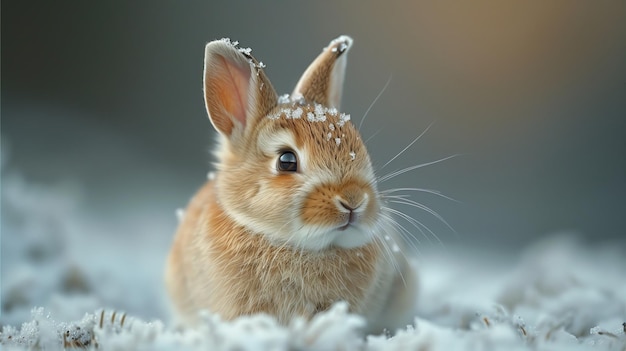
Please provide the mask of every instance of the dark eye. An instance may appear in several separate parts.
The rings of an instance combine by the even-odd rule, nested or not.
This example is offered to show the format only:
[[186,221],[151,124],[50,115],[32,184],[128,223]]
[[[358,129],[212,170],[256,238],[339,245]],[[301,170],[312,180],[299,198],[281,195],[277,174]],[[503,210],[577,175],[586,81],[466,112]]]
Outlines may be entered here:
[[297,172],[297,159],[295,153],[291,151],[285,151],[280,154],[277,164],[278,171],[287,172]]

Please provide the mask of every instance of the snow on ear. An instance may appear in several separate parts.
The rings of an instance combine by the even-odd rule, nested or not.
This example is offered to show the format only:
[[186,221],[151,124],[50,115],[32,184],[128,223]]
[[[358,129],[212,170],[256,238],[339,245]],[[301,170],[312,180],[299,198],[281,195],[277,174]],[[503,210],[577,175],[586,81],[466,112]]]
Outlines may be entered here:
[[302,97],[306,100],[324,105],[331,108],[340,108],[347,57],[347,53],[351,46],[353,41],[350,37],[343,35],[332,41],[312,63],[306,70],[300,79],[295,88],[292,95],[295,98]]
[[204,93],[206,108],[213,126],[221,133],[229,137],[236,131],[243,132],[251,121],[263,117],[277,103],[277,96],[271,84],[261,69],[264,65],[256,61],[250,54],[250,49],[241,49],[236,47],[236,42],[232,43],[228,38],[207,43],[205,51],[204,78]]

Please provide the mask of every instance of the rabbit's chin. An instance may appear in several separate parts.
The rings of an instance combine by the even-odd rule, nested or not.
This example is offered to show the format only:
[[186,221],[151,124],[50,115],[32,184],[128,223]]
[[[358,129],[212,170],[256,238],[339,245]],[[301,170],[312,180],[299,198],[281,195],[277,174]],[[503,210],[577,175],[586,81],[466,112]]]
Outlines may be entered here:
[[303,228],[300,232],[293,233],[288,244],[297,249],[301,249],[313,251],[321,251],[332,248],[352,249],[360,247],[371,243],[374,239],[372,231],[358,226],[351,226],[344,229],[330,229],[312,228],[308,230]]
[[335,247],[336,246],[343,248],[350,249],[362,246],[370,243],[374,239],[370,231],[365,230],[355,227],[349,227],[343,230],[335,230],[331,233],[335,235],[335,238],[332,243]]

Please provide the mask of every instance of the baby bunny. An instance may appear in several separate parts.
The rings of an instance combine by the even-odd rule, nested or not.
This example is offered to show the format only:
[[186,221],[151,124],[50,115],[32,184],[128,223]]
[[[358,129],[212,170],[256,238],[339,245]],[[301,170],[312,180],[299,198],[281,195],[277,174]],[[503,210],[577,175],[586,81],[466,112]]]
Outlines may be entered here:
[[166,283],[175,308],[184,321],[194,323],[198,310],[206,309],[228,319],[256,313],[265,313],[275,316],[280,323],[287,324],[295,316],[310,317],[329,308],[336,301],[347,301],[351,311],[367,318],[367,332],[379,332],[403,327],[412,322],[416,285],[414,273],[402,254],[392,250],[385,238],[396,237],[388,215],[383,212],[369,155],[358,131],[345,114],[339,112],[347,55],[352,43],[352,38],[341,36],[331,42],[305,71],[291,95],[279,97],[262,69],[264,65],[251,56],[249,49],[241,49],[227,39],[210,42],[206,46],[204,72],[204,97],[211,123],[219,134],[215,177],[207,182],[190,201],[176,234],[167,263]]

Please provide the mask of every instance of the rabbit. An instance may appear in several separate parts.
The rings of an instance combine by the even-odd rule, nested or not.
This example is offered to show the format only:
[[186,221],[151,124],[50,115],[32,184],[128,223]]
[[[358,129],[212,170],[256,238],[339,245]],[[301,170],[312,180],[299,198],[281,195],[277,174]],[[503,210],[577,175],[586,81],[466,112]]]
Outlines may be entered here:
[[333,39],[304,72],[291,95],[278,96],[263,70],[264,65],[250,55],[250,49],[242,49],[228,39],[212,41],[206,45],[204,67],[204,98],[209,118],[218,135],[216,172],[190,201],[177,230],[166,265],[166,283],[175,311],[182,321],[192,325],[198,321],[197,311],[205,309],[227,320],[256,313],[272,314],[281,324],[287,324],[295,317],[310,318],[338,301],[347,301],[351,312],[362,315],[366,321],[365,332],[372,333],[395,330],[412,323],[417,286],[417,278],[413,268],[403,253],[391,249],[388,238],[397,236],[382,209],[371,160],[357,128],[349,120],[349,115],[339,112],[347,55],[353,41],[346,35]]

